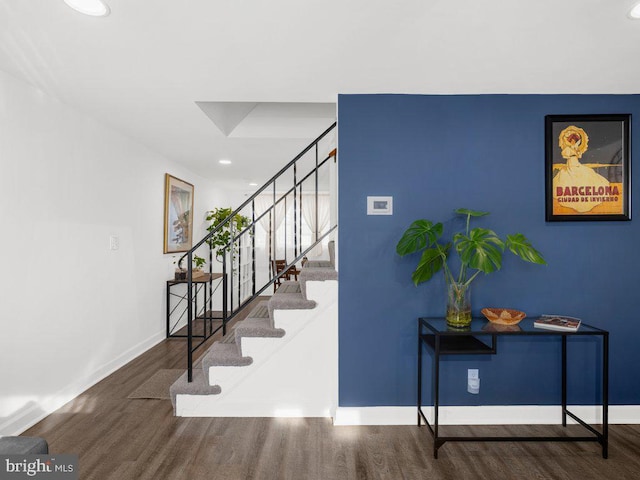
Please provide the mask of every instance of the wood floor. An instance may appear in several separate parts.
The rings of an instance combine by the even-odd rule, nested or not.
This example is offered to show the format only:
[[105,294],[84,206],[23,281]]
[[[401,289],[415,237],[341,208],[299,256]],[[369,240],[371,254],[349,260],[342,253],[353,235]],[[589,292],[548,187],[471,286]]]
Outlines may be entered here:
[[[259,479],[323,480],[372,479],[396,480],[439,479],[580,479],[640,479],[640,426],[610,426],[609,460],[602,459],[599,447],[596,443],[447,443],[440,449],[438,461],[432,458],[432,442],[425,427],[408,426],[388,427],[333,427],[330,419],[208,418],[177,418],[173,416],[171,402],[167,400],[127,399],[128,394],[158,369],[185,367],[185,339],[172,339],[159,344],[49,416],[24,434],[46,437],[52,453],[79,453],[80,479],[110,480],[147,479],[189,480],[210,479],[232,480]],[[509,435],[515,432],[524,435],[548,434],[559,427],[537,426],[456,427],[456,433]]]

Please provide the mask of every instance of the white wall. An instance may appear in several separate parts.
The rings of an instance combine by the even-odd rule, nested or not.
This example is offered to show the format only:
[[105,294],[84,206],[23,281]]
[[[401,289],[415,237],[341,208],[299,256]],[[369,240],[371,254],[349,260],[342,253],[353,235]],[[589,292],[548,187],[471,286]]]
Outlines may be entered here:
[[[165,280],[173,273],[172,255],[163,255],[163,224],[164,174],[169,173],[195,185],[196,239],[202,234],[204,210],[228,203],[223,192],[202,178],[5,73],[0,73],[0,266],[0,435],[20,432],[164,337],[164,304]],[[120,250],[109,251],[109,235],[119,235]]]

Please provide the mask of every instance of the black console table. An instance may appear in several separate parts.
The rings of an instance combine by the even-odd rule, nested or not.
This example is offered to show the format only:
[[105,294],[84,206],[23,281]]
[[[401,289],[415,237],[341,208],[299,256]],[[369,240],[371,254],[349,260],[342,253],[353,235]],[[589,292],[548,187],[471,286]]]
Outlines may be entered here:
[[[203,332],[200,334],[195,334],[191,337],[205,339],[213,333],[213,328],[211,322],[215,320],[222,321],[222,317],[213,316],[213,313],[207,311],[207,307],[211,294],[207,288],[210,283],[223,277],[221,273],[204,273],[192,276],[192,283],[194,290],[193,300],[195,316],[197,320],[203,320]],[[172,288],[177,285],[185,285],[188,283],[186,279],[174,280],[166,281],[166,338],[187,338],[189,335],[174,333],[179,323],[185,316],[187,312],[187,295],[184,291],[181,293],[175,293]],[[203,292],[202,308],[198,309],[198,295]],[[171,297],[175,297],[179,300],[172,308],[171,301]],[[172,317],[175,313],[179,317],[172,322]],[[209,328],[209,333],[207,336],[207,320]],[[199,310],[203,310],[202,314]]]
[[[595,441],[601,445],[603,458],[608,458],[608,332],[582,323],[577,332],[566,332],[543,329],[534,327],[532,319],[525,319],[516,326],[504,326],[492,324],[483,318],[474,318],[469,328],[463,331],[448,328],[444,318],[418,318],[418,392],[417,396],[418,418],[418,426],[424,421],[434,439],[433,452],[435,459],[438,455],[438,450],[446,441],[562,441],[566,442]],[[561,383],[562,425],[566,427],[567,416],[572,418],[586,429],[592,435],[576,437],[542,436],[529,437],[521,436],[498,437],[439,436],[439,403],[440,359],[444,355],[496,354],[498,337],[516,335],[543,336],[561,337]],[[602,425],[600,432],[567,409],[567,340],[578,336],[596,336],[601,338],[602,344]],[[432,426],[422,410],[422,355],[424,345],[433,353],[432,369],[434,418]]]

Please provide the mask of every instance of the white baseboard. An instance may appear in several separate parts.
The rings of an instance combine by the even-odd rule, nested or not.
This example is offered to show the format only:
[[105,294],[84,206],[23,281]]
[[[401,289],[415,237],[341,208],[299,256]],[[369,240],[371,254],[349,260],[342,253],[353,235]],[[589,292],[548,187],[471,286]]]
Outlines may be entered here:
[[0,435],[18,435],[34,425],[103,379],[129,362],[165,339],[166,334],[164,330],[153,335],[147,339],[135,345],[112,360],[95,370],[89,375],[70,384],[53,394],[33,402],[19,414],[11,417],[0,425]]
[[[439,410],[439,424],[444,425],[504,425],[527,424],[561,424],[561,406],[541,406],[537,405],[527,406],[518,405],[516,406],[442,406]],[[417,407],[387,407],[338,407],[333,422],[335,426],[364,425],[417,425]],[[611,405],[609,409],[609,424],[640,424],[640,405]],[[598,424],[602,422],[602,409],[596,406],[577,406],[569,406],[569,410],[588,423]],[[431,421],[433,407],[423,407],[423,411],[427,417]]]
[[416,407],[337,407],[333,422],[334,426],[369,425],[413,425],[417,424],[417,411]]

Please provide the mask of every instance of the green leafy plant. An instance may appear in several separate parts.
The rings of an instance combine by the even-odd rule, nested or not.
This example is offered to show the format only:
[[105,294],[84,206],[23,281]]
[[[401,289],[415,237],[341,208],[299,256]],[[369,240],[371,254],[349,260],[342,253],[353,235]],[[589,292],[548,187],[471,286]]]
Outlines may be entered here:
[[[226,252],[231,252],[230,242],[232,237],[232,228],[233,226],[234,236],[244,229],[249,225],[250,221],[248,217],[236,214],[229,222],[225,223],[223,227],[214,233],[208,241],[210,248],[213,249],[217,260],[220,261]],[[214,231],[216,227],[233,213],[232,208],[217,208],[207,212],[206,220],[211,224],[206,228],[210,232]],[[234,246],[233,251],[234,256],[237,252],[237,247]]]
[[192,259],[192,263],[194,267],[194,268],[199,269],[203,267],[206,263],[206,261],[204,258],[200,257],[197,255],[193,255]]
[[[205,259],[199,256],[194,254],[192,258],[192,264],[194,269],[202,268],[206,263]],[[187,257],[183,256],[178,260],[174,260],[173,264],[177,264],[177,267],[181,270],[183,269],[182,264],[183,260]]]
[[[439,271],[443,270],[447,284],[457,284],[467,288],[480,273],[489,274],[501,268],[503,252],[507,249],[522,260],[537,264],[547,264],[544,259],[523,234],[519,233],[507,236],[505,242],[492,230],[478,227],[470,229],[470,218],[486,216],[490,213],[465,209],[457,209],[454,213],[466,216],[466,228],[464,232],[455,233],[450,241],[441,241],[444,231],[443,224],[422,219],[414,221],[404,233],[396,247],[397,253],[402,256],[422,251],[421,259],[411,277],[415,285],[428,281]],[[458,254],[460,261],[460,269],[456,277],[447,263],[452,250]]]

